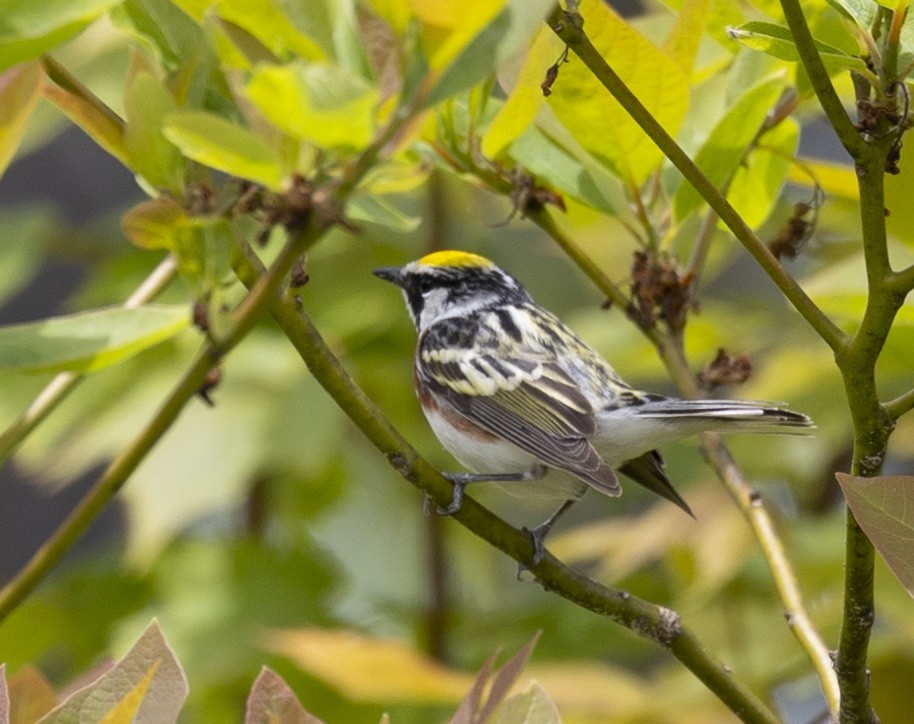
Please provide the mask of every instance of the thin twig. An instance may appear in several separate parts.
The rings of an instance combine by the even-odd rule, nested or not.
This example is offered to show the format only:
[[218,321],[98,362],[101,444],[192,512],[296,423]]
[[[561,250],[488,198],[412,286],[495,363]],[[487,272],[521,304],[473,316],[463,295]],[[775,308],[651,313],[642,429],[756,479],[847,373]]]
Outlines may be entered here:
[[592,44],[582,28],[583,22],[580,16],[556,9],[549,18],[550,27],[586,65],[596,78],[615,98],[716,213],[779,288],[788,300],[832,349],[836,350],[844,344],[846,336],[819,308],[785,269],[762,241],[735,210],[717,188],[701,171],[694,162],[658,122],[613,70]]
[[[37,396],[24,412],[0,434],[0,465],[6,460],[16,448],[63,400],[79,383],[85,377],[81,373],[66,371],[57,374]],[[176,258],[169,254],[153,271],[121,306],[130,309],[135,308],[155,298],[173,278],[176,268]]]

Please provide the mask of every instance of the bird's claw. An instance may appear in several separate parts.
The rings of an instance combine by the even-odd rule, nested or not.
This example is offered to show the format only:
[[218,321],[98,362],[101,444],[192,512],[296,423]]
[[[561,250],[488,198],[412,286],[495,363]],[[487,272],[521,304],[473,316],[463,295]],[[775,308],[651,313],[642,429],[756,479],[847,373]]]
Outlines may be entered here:
[[423,507],[423,513],[427,516],[432,514],[433,504],[435,513],[440,516],[449,516],[454,514],[460,510],[464,495],[464,490],[469,481],[459,479],[455,476],[444,474],[453,483],[453,490],[452,499],[448,506],[443,508],[434,504],[432,500],[429,496],[425,496]]

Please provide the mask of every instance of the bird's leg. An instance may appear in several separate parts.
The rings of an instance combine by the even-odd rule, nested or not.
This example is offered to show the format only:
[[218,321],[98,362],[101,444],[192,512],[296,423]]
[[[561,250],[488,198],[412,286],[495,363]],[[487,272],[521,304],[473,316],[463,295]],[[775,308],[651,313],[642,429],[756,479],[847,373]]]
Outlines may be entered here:
[[557,520],[569,509],[576,499],[570,499],[563,502],[561,506],[555,511],[544,521],[532,529],[523,528],[529,533],[534,545],[534,555],[531,564],[528,566],[522,563],[518,564],[517,578],[520,580],[521,573],[539,564],[543,558],[545,553],[544,540]]
[[[437,507],[436,512],[440,515],[452,515],[460,509],[463,499],[465,487],[471,483],[482,482],[521,482],[538,480],[546,475],[546,467],[542,465],[537,465],[524,471],[513,473],[442,473],[453,485],[453,495],[450,504],[445,508]],[[424,503],[424,511],[427,516],[431,513],[432,501],[426,496]]]

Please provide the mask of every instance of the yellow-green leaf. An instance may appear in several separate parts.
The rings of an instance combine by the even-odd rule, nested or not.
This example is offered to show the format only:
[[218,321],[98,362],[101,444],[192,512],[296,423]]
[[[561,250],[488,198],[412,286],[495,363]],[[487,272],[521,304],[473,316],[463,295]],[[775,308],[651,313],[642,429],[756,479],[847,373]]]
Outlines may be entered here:
[[22,324],[0,327],[0,369],[34,372],[43,372],[68,370],[87,372],[98,370],[128,358],[175,335],[189,325],[190,315],[186,305],[149,305],[131,309],[119,307],[95,310]]
[[125,110],[128,122],[125,131],[125,140],[129,158],[129,166],[153,186],[179,193],[183,190],[184,162],[178,150],[163,134],[162,126],[166,117],[176,110],[175,102],[161,83],[148,72],[138,72],[131,77],[125,97]]
[[[735,28],[728,28],[727,33],[734,39],[753,49],[764,52],[782,60],[799,61],[799,55],[791,33],[788,28],[770,23],[758,21],[752,21]],[[866,64],[862,58],[848,54],[836,47],[817,40],[813,40],[824,64],[832,72],[844,69],[860,71],[868,71]]]
[[710,0],[685,0],[678,13],[676,21],[664,41],[663,49],[679,66],[686,75],[691,75],[707,19]]
[[205,165],[235,176],[253,181],[275,190],[280,190],[283,178],[283,172],[278,154],[260,137],[251,131],[236,125],[219,116],[201,111],[178,111],[167,116],[163,130],[165,137],[177,146],[185,156]]
[[163,249],[176,250],[177,246],[175,238],[178,229],[189,225],[189,220],[184,209],[175,202],[164,197],[140,203],[125,214],[122,223],[123,230],[132,243],[141,248],[150,249]]
[[[553,0],[509,0],[505,3],[445,3],[438,0],[426,0],[427,5],[437,7],[435,14],[441,14],[441,8],[449,8],[445,14],[457,17],[459,29],[447,36],[447,40],[434,56],[431,66],[432,77],[438,74],[431,91],[424,100],[427,105],[434,105],[474,86],[494,74],[495,70],[522,50],[543,26],[543,20],[554,5]],[[501,9],[498,13],[489,15],[493,7]],[[476,27],[477,20],[487,19],[480,27]],[[465,24],[465,18],[472,18],[472,22]]]
[[263,115],[279,128],[298,138],[326,148],[360,149],[369,143],[375,131],[375,113],[379,91],[358,76],[338,66],[324,63],[305,64],[296,62],[283,66],[262,66],[257,69],[247,87],[247,95]]
[[[777,101],[785,86],[785,78],[775,77],[767,80],[746,91],[716,125],[695,157],[695,162],[707,177],[717,186],[725,184],[736,170],[759,131],[768,113]],[[680,220],[696,210],[702,203],[702,198],[688,182],[683,181],[675,195],[673,205],[675,217]]]
[[0,74],[0,177],[3,174],[18,148],[27,124],[40,96],[44,80],[44,75],[40,62],[36,60],[18,65]]
[[277,57],[287,57],[290,53],[309,60],[322,60],[326,54],[315,41],[297,29],[282,6],[272,0],[222,0],[217,3],[219,16],[249,33],[259,41]]
[[473,678],[465,673],[447,668],[414,648],[394,639],[372,638],[346,631],[318,629],[297,629],[272,632],[266,641],[270,649],[290,658],[302,669],[321,679],[355,701],[400,702],[429,702],[452,703],[460,700],[473,683]]
[[[611,166],[617,174],[631,183],[641,183],[662,162],[662,154],[624,109],[581,62],[574,58],[562,67],[547,101],[563,124],[569,128],[584,148]],[[677,64],[653,45],[600,0],[582,0],[580,7],[589,38],[608,63],[671,136],[675,134],[686,112],[688,101],[687,79]]]
[[83,130],[102,148],[124,164],[129,166],[129,154],[126,147],[124,122],[109,108],[101,103],[97,98],[84,95],[72,90],[48,82],[44,89],[44,95],[49,100],[75,124]]
[[552,30],[544,26],[538,33],[529,50],[519,76],[509,96],[486,131],[482,143],[483,154],[490,158],[498,158],[515,141],[520,137],[533,120],[545,100],[541,86],[547,69],[556,62],[563,50],[563,43]]

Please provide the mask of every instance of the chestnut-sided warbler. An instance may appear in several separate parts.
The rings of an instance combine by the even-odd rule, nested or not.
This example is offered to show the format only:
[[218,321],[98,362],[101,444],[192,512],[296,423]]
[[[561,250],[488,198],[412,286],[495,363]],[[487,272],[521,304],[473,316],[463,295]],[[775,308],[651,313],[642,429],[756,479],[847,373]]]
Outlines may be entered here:
[[670,484],[657,446],[704,431],[803,433],[813,426],[809,417],[764,403],[726,400],[684,400],[637,391],[624,382],[599,353],[581,340],[554,315],[537,304],[515,278],[481,256],[459,251],[438,251],[401,267],[376,269],[373,274],[400,287],[419,336],[414,361],[414,381],[424,414],[444,447],[473,473],[446,473],[454,485],[453,501],[442,513],[455,513],[461,505],[465,484],[493,480],[513,495],[565,501],[546,521],[530,531],[535,545],[534,565],[543,556],[543,540],[558,517],[589,487],[614,498],[622,493],[617,471],[692,514],[687,504]]

